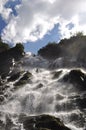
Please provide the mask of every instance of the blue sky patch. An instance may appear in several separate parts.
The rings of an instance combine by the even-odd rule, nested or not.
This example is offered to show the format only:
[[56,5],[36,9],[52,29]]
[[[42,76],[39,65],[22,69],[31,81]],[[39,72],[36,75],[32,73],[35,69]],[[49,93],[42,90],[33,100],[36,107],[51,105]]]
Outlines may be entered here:
[[70,23],[65,26],[70,30],[74,27],[74,24],[72,23]]
[[61,39],[59,39],[60,37],[60,36],[58,28],[59,24],[56,24],[52,30],[47,34],[43,37],[43,39],[38,40],[35,42],[29,42],[24,44],[25,50],[27,53],[29,51],[34,53],[37,54],[37,51],[41,48],[48,44],[50,42],[59,42],[57,41]]
[[6,23],[3,19],[1,15],[0,16],[0,36],[3,29],[7,24]]
[[16,0],[14,1],[8,1],[5,5],[6,8],[11,8],[13,12],[12,12],[16,17],[17,15],[17,13],[15,8],[17,4],[18,5],[21,4],[21,0]]

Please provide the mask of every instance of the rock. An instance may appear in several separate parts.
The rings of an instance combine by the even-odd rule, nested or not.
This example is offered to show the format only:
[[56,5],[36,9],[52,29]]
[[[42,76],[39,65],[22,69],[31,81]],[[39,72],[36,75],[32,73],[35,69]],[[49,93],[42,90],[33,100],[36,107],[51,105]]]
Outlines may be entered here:
[[64,98],[64,96],[60,94],[56,94],[56,99],[57,101],[65,99]]
[[86,107],[86,97],[82,98],[80,98],[76,99],[77,105],[78,105],[80,109],[85,109]]
[[14,90],[20,88],[20,86],[21,86],[29,82],[32,75],[31,73],[27,71],[22,77],[23,78],[18,79],[20,80],[18,81],[14,84],[14,87],[15,85]]
[[0,77],[0,86],[2,86],[3,85],[2,80]]
[[20,80],[27,81],[25,80],[31,79],[29,78],[33,75],[31,73],[27,71]]
[[36,86],[37,87],[33,89],[35,90],[39,89],[43,87],[43,85],[44,84],[40,83]]
[[19,72],[18,72],[14,74],[9,78],[8,79],[8,83],[10,81],[14,81],[18,79],[19,78],[21,73]]
[[75,70],[71,70],[68,74],[64,76],[62,80],[65,82],[71,83],[72,84],[77,88],[80,90],[85,91],[86,89],[86,74],[84,74],[81,70],[77,69]]
[[62,72],[63,71],[56,71],[58,72],[53,72],[54,75],[53,78],[54,79],[58,78]]
[[2,95],[0,95],[0,105],[4,100],[4,96]]
[[39,71],[38,67],[36,70],[37,74]]
[[19,119],[19,120],[22,124],[23,122],[24,128],[26,130],[71,130],[65,126],[60,120],[60,119],[57,118],[49,115],[40,115],[38,116],[33,116],[24,118],[26,117],[24,116]]
[[5,130],[3,121],[1,119],[0,122],[0,130]]

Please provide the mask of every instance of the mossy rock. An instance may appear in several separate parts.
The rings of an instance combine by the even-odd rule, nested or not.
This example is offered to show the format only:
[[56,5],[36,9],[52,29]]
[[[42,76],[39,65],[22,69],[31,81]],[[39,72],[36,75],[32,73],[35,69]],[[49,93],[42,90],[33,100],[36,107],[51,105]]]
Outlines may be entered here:
[[35,130],[33,129],[38,130],[70,130],[70,129],[66,127],[63,123],[63,122],[60,121],[60,119],[53,116],[47,115],[40,115],[38,116],[27,117],[25,118],[24,116],[24,119],[20,119],[22,118],[18,119],[22,122],[20,123],[23,123],[24,127],[25,130]]

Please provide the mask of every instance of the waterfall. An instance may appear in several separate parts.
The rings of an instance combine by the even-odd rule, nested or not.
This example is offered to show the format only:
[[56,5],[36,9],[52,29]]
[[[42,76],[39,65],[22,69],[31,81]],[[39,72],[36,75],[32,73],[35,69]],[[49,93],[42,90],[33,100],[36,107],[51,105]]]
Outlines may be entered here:
[[[18,119],[19,115],[25,114],[29,116],[44,114],[49,114],[59,118],[64,122],[64,124],[73,130],[84,130],[86,121],[85,118],[86,113],[86,109],[79,106],[78,101],[84,98],[86,94],[86,91],[80,91],[71,84],[63,82],[62,81],[63,77],[70,72],[72,68],[61,68],[59,67],[54,69],[50,69],[49,67],[50,63],[46,60],[40,57],[40,56],[27,55],[15,66],[14,64],[14,70],[20,71],[22,72],[19,78],[14,81],[10,81],[6,83],[9,87],[6,93],[8,96],[0,106],[0,117],[3,122],[6,122],[6,118],[11,118],[15,127],[12,128],[19,128],[19,130],[24,130],[23,125],[19,123],[18,124]],[[26,83],[14,89],[14,84],[20,80],[23,76],[25,72],[26,72],[29,71],[32,75],[29,81]],[[5,128],[1,129],[4,130],[4,129]],[[34,126],[35,128],[35,123]]]

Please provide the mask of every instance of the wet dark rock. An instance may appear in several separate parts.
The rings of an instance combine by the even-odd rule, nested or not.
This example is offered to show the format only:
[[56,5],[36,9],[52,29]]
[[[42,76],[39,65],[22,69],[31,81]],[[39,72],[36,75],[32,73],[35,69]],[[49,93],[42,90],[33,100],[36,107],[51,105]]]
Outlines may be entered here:
[[20,120],[22,124],[23,122],[24,128],[26,130],[71,130],[65,126],[60,120],[61,119],[56,118],[52,116],[46,115],[40,115],[38,116],[27,117],[25,118],[24,116],[22,120],[20,117],[19,121]]
[[22,77],[23,78],[18,79],[20,80],[18,81],[13,85],[16,86],[14,89],[18,89],[19,87],[20,86],[21,86],[29,82],[31,77],[32,77],[32,74],[30,72],[26,72]]
[[5,85],[3,88],[3,90],[6,90],[11,87],[9,85]]
[[39,83],[36,87],[35,89],[39,89],[43,87],[43,84],[41,83]]
[[80,98],[76,99],[77,105],[78,105],[80,109],[85,109],[86,107],[86,97],[84,98]]
[[0,77],[0,86],[4,85],[3,84],[3,82],[1,76]]
[[53,78],[54,79],[58,78],[62,72],[63,71],[56,71],[58,72],[53,72],[54,75]]
[[29,78],[33,75],[31,73],[27,71],[20,80],[27,81],[25,80],[31,79]]
[[75,87],[76,85],[76,89],[77,88],[80,90],[85,91],[86,89],[86,74],[84,74],[81,70],[77,69],[75,70],[71,70],[68,74],[64,76],[62,80],[65,82],[67,82],[73,84]]
[[0,130],[5,130],[4,126],[5,126],[2,120],[0,120]]
[[9,79],[8,77],[8,81],[13,81],[17,80],[20,76],[21,73],[20,72],[13,74]]
[[59,94],[56,95],[56,100],[58,101],[59,100],[63,100],[64,98],[64,96]]
[[4,96],[2,95],[0,95],[0,105],[4,100]]
[[4,95],[5,91],[11,86],[6,85],[2,85],[4,86],[0,86],[0,95]]
[[37,74],[39,71],[38,67],[36,70]]

